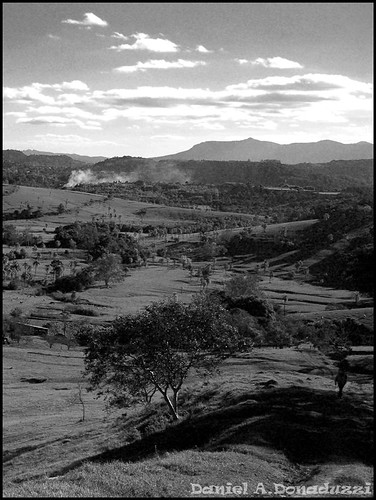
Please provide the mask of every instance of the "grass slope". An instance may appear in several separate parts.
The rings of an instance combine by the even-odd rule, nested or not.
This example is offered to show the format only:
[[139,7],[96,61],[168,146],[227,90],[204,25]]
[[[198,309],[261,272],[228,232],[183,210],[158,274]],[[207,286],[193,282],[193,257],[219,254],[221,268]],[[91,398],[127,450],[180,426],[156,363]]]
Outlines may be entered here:
[[[102,424],[90,416],[85,427],[68,419],[65,436],[59,440],[46,442],[31,449],[17,448],[5,458],[4,496],[49,497],[61,496],[150,497],[190,497],[191,483],[205,485],[241,484],[247,481],[248,495],[252,497],[258,483],[263,482],[266,488],[272,488],[273,483],[294,484],[321,484],[325,481],[344,481],[344,477],[359,485],[372,478],[372,391],[371,378],[352,374],[343,399],[337,399],[333,379],[335,368],[332,361],[316,351],[265,348],[228,360],[213,381],[200,383],[193,376],[182,396],[181,412],[183,419],[169,426],[164,406],[157,402],[147,409],[129,412],[126,416]],[[57,356],[55,362],[62,363]]]

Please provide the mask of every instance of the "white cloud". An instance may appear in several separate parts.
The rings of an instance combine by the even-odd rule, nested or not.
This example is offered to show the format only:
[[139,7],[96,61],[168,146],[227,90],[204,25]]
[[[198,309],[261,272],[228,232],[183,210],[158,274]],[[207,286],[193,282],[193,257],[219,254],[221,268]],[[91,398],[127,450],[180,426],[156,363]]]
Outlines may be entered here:
[[84,15],[84,19],[81,21],[70,19],[63,20],[62,23],[74,25],[85,26],[97,26],[104,27],[108,25],[108,23],[92,13],[85,13]]
[[254,65],[260,65],[268,68],[281,69],[294,69],[303,68],[303,66],[297,62],[293,61],[280,57],[272,57],[270,58],[258,58],[250,63]]
[[[169,40],[160,38],[152,38],[148,35],[144,33],[138,33],[131,35],[136,41],[132,44],[124,44],[117,46],[111,46],[110,49],[118,51],[131,50],[145,50],[153,52],[160,52],[173,53],[179,51],[179,46],[173,42]],[[125,36],[118,33],[117,35],[121,35],[121,37],[118,36],[119,39]],[[126,37],[122,39],[127,39]]]
[[252,79],[244,83],[227,86],[226,90],[234,91],[252,89],[260,91],[281,91],[285,92],[289,91],[306,92],[334,92],[333,98],[339,90],[348,93],[358,92],[365,96],[372,96],[373,85],[369,83],[359,82],[342,75],[320,74],[315,74],[309,73],[302,75],[295,75],[290,77],[272,76],[260,79]]
[[3,91],[3,96],[5,101],[15,101],[21,104],[28,104],[31,102],[38,102],[46,104],[54,104],[54,100],[53,97],[44,94],[33,83],[31,86],[25,86],[19,89],[5,87]]
[[213,51],[206,49],[203,45],[199,45],[196,47],[196,51],[200,52],[201,53],[209,53],[213,52]]
[[52,87],[58,90],[73,90],[80,91],[80,90],[84,91],[89,90],[89,87],[83,82],[79,80],[74,80],[70,82],[64,82],[61,84],[57,84]]
[[26,117],[27,115],[27,113],[25,112],[6,112],[5,115],[8,116],[13,116],[19,118]]
[[150,136],[150,139],[154,139],[171,140],[183,140],[187,138],[184,136],[172,134],[161,134],[159,135],[154,135]]
[[47,144],[52,144],[56,145],[63,144],[71,144],[75,145],[84,143],[87,144],[94,144],[92,145],[102,144],[115,145],[116,143],[112,141],[104,140],[94,140],[84,136],[75,134],[58,134],[49,133],[45,134],[36,134],[33,139],[29,140],[28,143]]
[[88,91],[89,87],[83,82],[79,80],[74,80],[70,82],[64,82],[56,84],[43,84],[36,82],[28,86],[21,87],[17,89],[8,87],[4,87],[3,94],[5,100],[39,101],[48,104],[53,104],[53,97],[45,95],[43,92],[47,90],[54,90],[60,92],[64,90]]
[[127,40],[129,40],[129,37],[122,34],[118,32],[114,32],[111,36],[113,38],[114,38],[126,41]]
[[242,64],[247,64],[249,61],[246,59],[237,59],[239,58],[235,59],[235,62],[236,60],[239,64],[244,65]]
[[168,69],[193,68],[199,66],[206,65],[206,63],[202,61],[192,61],[181,59],[176,60],[178,61],[155,60],[151,60],[144,62],[137,62],[137,64],[129,66],[124,66],[118,67],[114,69],[115,72],[126,73],[131,73],[139,71],[145,71],[149,69]]
[[[180,127],[202,128],[209,130],[254,127],[270,131],[276,127],[289,128],[291,124],[298,123],[302,126],[312,127],[319,123],[342,128],[356,126],[356,131],[372,125],[372,84],[351,79],[342,75],[318,74],[310,73],[288,77],[276,76],[254,79],[217,90],[197,88],[139,86],[135,88],[114,88],[106,90],[90,90],[84,82],[76,81],[53,84],[34,83],[26,87],[4,89],[4,96],[7,106],[5,117],[17,123],[98,130],[119,119],[123,127],[131,127],[136,124],[147,125],[176,126],[176,133],[182,133]],[[204,61],[187,61],[183,59],[168,61],[156,59],[116,69],[125,73],[150,69],[161,69],[191,67]],[[80,89],[73,93],[63,92],[69,87]]]
[[48,34],[47,37],[53,40],[59,40],[62,38],[58,36],[57,35],[49,34]]
[[15,123],[21,123],[35,125],[50,125],[54,126],[63,127],[70,125],[75,125],[82,129],[97,130],[101,130],[100,124],[85,123],[81,120],[76,119],[57,116],[39,116],[41,117],[19,118]]

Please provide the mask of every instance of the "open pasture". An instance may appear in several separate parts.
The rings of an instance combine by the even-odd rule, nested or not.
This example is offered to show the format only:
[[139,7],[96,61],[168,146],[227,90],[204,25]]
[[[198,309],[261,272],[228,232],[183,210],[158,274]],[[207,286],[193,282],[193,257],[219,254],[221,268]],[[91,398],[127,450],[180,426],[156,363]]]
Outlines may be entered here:
[[[23,186],[19,186],[16,190],[7,195],[3,196],[3,212],[7,213],[24,208],[29,204],[35,211],[38,207],[46,214],[37,219],[15,221],[17,226],[27,226],[33,232],[45,224],[54,227],[71,223],[77,220],[84,222],[90,222],[94,219],[103,217],[109,221],[109,209],[112,209],[113,220],[118,223],[140,224],[142,219],[135,213],[145,208],[146,213],[143,219],[143,224],[164,224],[168,225],[190,223],[192,218],[201,217],[207,218],[228,216],[229,215],[242,216],[251,220],[254,216],[229,212],[205,211],[160,205],[112,197],[109,200],[106,196],[76,191],[56,189],[51,189]],[[66,211],[58,215],[48,215],[49,212],[55,212],[61,203]],[[3,192],[7,186],[3,186]]]
[[[123,282],[113,283],[108,288],[100,281],[85,291],[76,293],[77,298],[82,304],[97,310],[98,316],[90,318],[89,321],[94,323],[111,321],[118,315],[134,313],[150,303],[174,296],[184,302],[190,301],[193,295],[200,292],[202,288],[199,277],[191,277],[189,272],[181,267],[165,260],[156,263],[149,262],[147,266],[129,270]],[[355,310],[360,311],[357,316],[363,317],[366,312],[355,307],[353,293],[346,290],[339,290],[311,284],[309,281],[289,279],[284,278],[286,270],[280,271],[277,268],[271,281],[268,274],[260,274],[260,287],[271,301],[286,310],[286,314],[316,314],[320,317],[329,313],[328,306],[333,308],[338,307],[337,316],[345,318],[355,314]],[[21,307],[25,314],[44,317],[44,321],[57,317],[53,309],[61,311],[65,308],[65,304],[45,295],[36,296],[34,287],[27,287],[17,290],[4,290],[3,295],[3,312],[8,313],[16,307]],[[228,260],[223,259],[216,267],[211,277],[209,289],[223,289],[224,283],[234,275],[223,267]],[[36,270],[37,275],[41,280],[45,275],[45,265],[50,262],[47,258]],[[71,254],[70,258],[62,259],[65,267],[64,274],[69,274],[70,262],[75,259]],[[367,309],[368,322],[372,321],[373,317],[372,307]],[[83,316],[73,315],[71,320],[83,319]],[[194,263],[195,270],[205,263]],[[368,299],[360,298],[360,305]],[[78,268],[84,265],[79,260]],[[249,270],[248,264],[244,270]],[[283,300],[287,295],[287,302]]]
[[[27,344],[15,347],[5,347],[3,355],[4,413],[4,475],[6,481],[60,475],[84,460],[126,443],[121,427],[114,426],[115,419],[121,412],[105,415],[103,399],[95,400],[91,394],[83,391],[82,395],[85,406],[85,421],[82,421],[82,408],[77,399],[78,384],[82,379],[83,362],[81,349],[77,348],[69,352],[59,347],[48,349],[38,337],[30,337]],[[223,397],[226,405],[246,393],[252,394],[264,389],[271,383],[281,391],[295,390],[318,391],[335,402],[336,396],[333,378],[336,370],[333,362],[313,349],[300,351],[289,348],[282,349],[260,348],[250,353],[225,361],[220,374],[213,379],[213,385],[221,388],[221,393],[214,391],[212,397],[207,400],[207,412],[213,411],[218,403],[216,395]],[[344,402],[354,397],[362,399],[364,408],[370,410],[372,406],[372,378],[350,374]],[[301,399],[300,410],[310,415],[312,403]],[[43,382],[31,384],[28,380],[42,377]],[[187,385],[196,385],[198,380],[191,376]],[[132,418],[133,411],[127,410],[127,419]]]

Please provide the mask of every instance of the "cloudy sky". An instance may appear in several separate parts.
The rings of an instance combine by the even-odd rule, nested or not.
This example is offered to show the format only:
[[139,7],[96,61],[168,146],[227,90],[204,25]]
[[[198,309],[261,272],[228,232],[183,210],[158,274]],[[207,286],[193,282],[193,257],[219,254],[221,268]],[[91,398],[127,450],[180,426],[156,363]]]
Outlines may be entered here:
[[373,142],[372,31],[373,3],[3,3],[3,17],[4,149],[31,149],[92,155],[152,157],[182,151],[206,140],[242,140],[250,137],[282,144],[330,139],[346,143],[365,141]]

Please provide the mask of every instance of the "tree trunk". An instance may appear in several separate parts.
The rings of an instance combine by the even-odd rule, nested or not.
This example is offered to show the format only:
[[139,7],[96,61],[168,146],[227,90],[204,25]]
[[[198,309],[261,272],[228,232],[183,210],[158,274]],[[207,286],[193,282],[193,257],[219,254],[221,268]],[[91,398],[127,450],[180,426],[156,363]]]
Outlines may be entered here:
[[178,410],[178,401],[179,389],[173,389],[172,403],[175,412],[179,419]]
[[171,401],[167,394],[167,391],[163,393],[163,396],[175,421],[179,420],[179,416],[177,412],[176,404],[176,400],[177,398],[174,392],[173,401],[172,403]]

